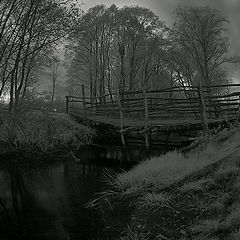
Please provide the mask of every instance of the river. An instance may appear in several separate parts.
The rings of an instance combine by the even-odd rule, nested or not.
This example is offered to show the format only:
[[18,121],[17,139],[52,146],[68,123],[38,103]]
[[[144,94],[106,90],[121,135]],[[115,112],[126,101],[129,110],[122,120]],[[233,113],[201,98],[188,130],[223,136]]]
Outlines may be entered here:
[[[5,159],[1,159],[0,174],[0,239],[7,240],[26,239],[41,240],[56,240],[60,239],[71,240],[104,240],[111,239],[118,234],[121,229],[112,229],[106,223],[106,219],[96,211],[82,206],[87,202],[93,199],[97,192],[105,191],[108,187],[104,178],[105,174],[110,171],[114,172],[131,167],[130,160],[139,160],[145,157],[145,151],[141,149],[136,149],[126,153],[123,149],[114,147],[100,149],[95,147],[83,150],[76,155],[79,161],[73,160],[71,156],[67,155],[62,156],[58,154],[55,156],[44,157],[32,155],[28,156],[20,154],[8,155]],[[128,213],[120,213],[119,219],[126,221]]]

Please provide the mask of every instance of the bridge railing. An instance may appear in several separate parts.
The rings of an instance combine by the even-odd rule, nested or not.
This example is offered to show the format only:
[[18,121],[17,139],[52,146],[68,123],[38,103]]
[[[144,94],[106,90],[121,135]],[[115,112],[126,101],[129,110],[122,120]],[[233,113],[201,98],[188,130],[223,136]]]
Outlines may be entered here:
[[[199,94],[199,87],[195,86],[180,86],[176,87],[168,88],[158,90],[146,91],[129,91],[127,92],[106,94],[100,98],[92,99],[89,97],[83,96],[79,97],[73,96],[66,96],[66,108],[68,113],[92,116],[102,116],[116,119],[120,119],[122,114],[123,121],[127,119],[141,119],[146,122],[146,115],[148,122],[155,121],[161,119],[202,119],[202,105]],[[214,119],[230,117],[234,117],[239,112],[240,84],[229,84],[227,85],[216,85],[209,87],[203,86],[202,90],[206,109],[206,114],[208,119]]]

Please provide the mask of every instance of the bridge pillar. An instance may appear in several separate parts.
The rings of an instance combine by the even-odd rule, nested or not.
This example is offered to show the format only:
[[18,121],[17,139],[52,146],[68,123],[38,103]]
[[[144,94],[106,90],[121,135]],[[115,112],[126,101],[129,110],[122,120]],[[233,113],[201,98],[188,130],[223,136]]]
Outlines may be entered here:
[[122,108],[122,102],[120,90],[118,92],[118,104],[119,108],[120,124],[120,128],[121,140],[124,147],[126,147],[126,143],[124,135],[124,118]]
[[86,107],[85,96],[85,92],[84,85],[82,85],[82,100],[84,115],[86,112]]
[[144,103],[145,119],[145,124],[144,129],[145,129],[144,133],[145,139],[145,145],[148,150],[150,146],[149,141],[148,133],[147,131],[149,123],[148,108],[147,95],[145,90],[143,91],[144,97]]
[[206,109],[203,93],[203,91],[201,82],[199,82],[198,90],[199,100],[200,106],[200,110],[202,121],[203,128],[205,136],[206,134],[207,136],[209,132],[208,123]]
[[66,96],[66,109],[65,110],[67,114],[69,113],[68,108],[69,110],[69,96]]

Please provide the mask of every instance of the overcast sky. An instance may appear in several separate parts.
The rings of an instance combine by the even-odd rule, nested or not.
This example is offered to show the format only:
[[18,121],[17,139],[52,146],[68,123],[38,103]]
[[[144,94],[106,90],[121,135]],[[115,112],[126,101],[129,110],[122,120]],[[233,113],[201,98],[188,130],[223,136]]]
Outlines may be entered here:
[[[192,6],[203,6],[208,5],[213,8],[220,10],[226,17],[230,21],[229,28],[229,35],[231,47],[230,48],[230,52],[233,56],[234,54],[240,55],[240,0],[82,0],[84,1],[78,0],[79,2],[83,2],[83,9],[85,10],[95,5],[100,4],[104,4],[108,6],[114,4],[120,7],[128,5],[137,5],[149,8],[156,14],[158,15],[161,20],[165,21],[169,27],[173,23],[174,19],[173,11],[179,6],[189,5]],[[230,74],[234,81],[240,82],[240,65],[228,66]]]

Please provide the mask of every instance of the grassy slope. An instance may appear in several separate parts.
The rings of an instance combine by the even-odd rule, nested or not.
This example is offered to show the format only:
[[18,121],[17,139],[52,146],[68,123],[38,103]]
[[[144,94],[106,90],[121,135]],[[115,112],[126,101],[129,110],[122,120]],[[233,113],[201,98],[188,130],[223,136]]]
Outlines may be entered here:
[[240,132],[239,128],[233,127],[232,129],[224,131],[220,134],[211,138],[211,139],[206,145],[192,151],[187,154],[183,154],[177,151],[169,152],[164,155],[154,157],[144,161],[129,171],[118,175],[114,185],[117,189],[126,194],[133,194],[137,191],[144,191],[149,188],[152,189],[159,189],[178,181],[192,173],[197,172],[207,166],[216,162],[234,152],[239,145],[240,147]]
[[[127,240],[137,239],[141,240],[150,239],[179,239],[183,240],[208,239],[227,239],[232,240],[239,239],[240,233],[240,213],[238,201],[240,201],[240,147],[240,127],[237,125],[212,137],[210,141],[185,155],[176,151],[172,152],[144,161],[131,170],[118,175],[115,180],[111,179],[111,190],[102,195],[98,200],[91,203],[93,208],[99,206],[104,208],[104,203],[109,209],[109,204],[115,209],[124,202],[126,202],[131,212],[128,224],[122,232],[122,236],[116,239]],[[191,174],[198,171],[210,165],[215,167],[209,169],[212,171],[202,171],[206,174]],[[124,224],[120,224],[113,227],[124,228]],[[168,188],[165,186],[173,186]]]
[[69,116],[65,114],[59,113],[52,113],[41,111],[34,111],[30,112],[26,112],[23,114],[16,116],[5,114],[1,116],[2,123],[0,125],[0,140],[1,144],[5,146],[6,149],[28,149],[44,151],[73,147],[78,147],[83,144],[86,144],[90,142],[93,135],[93,131],[86,127],[76,122]]

